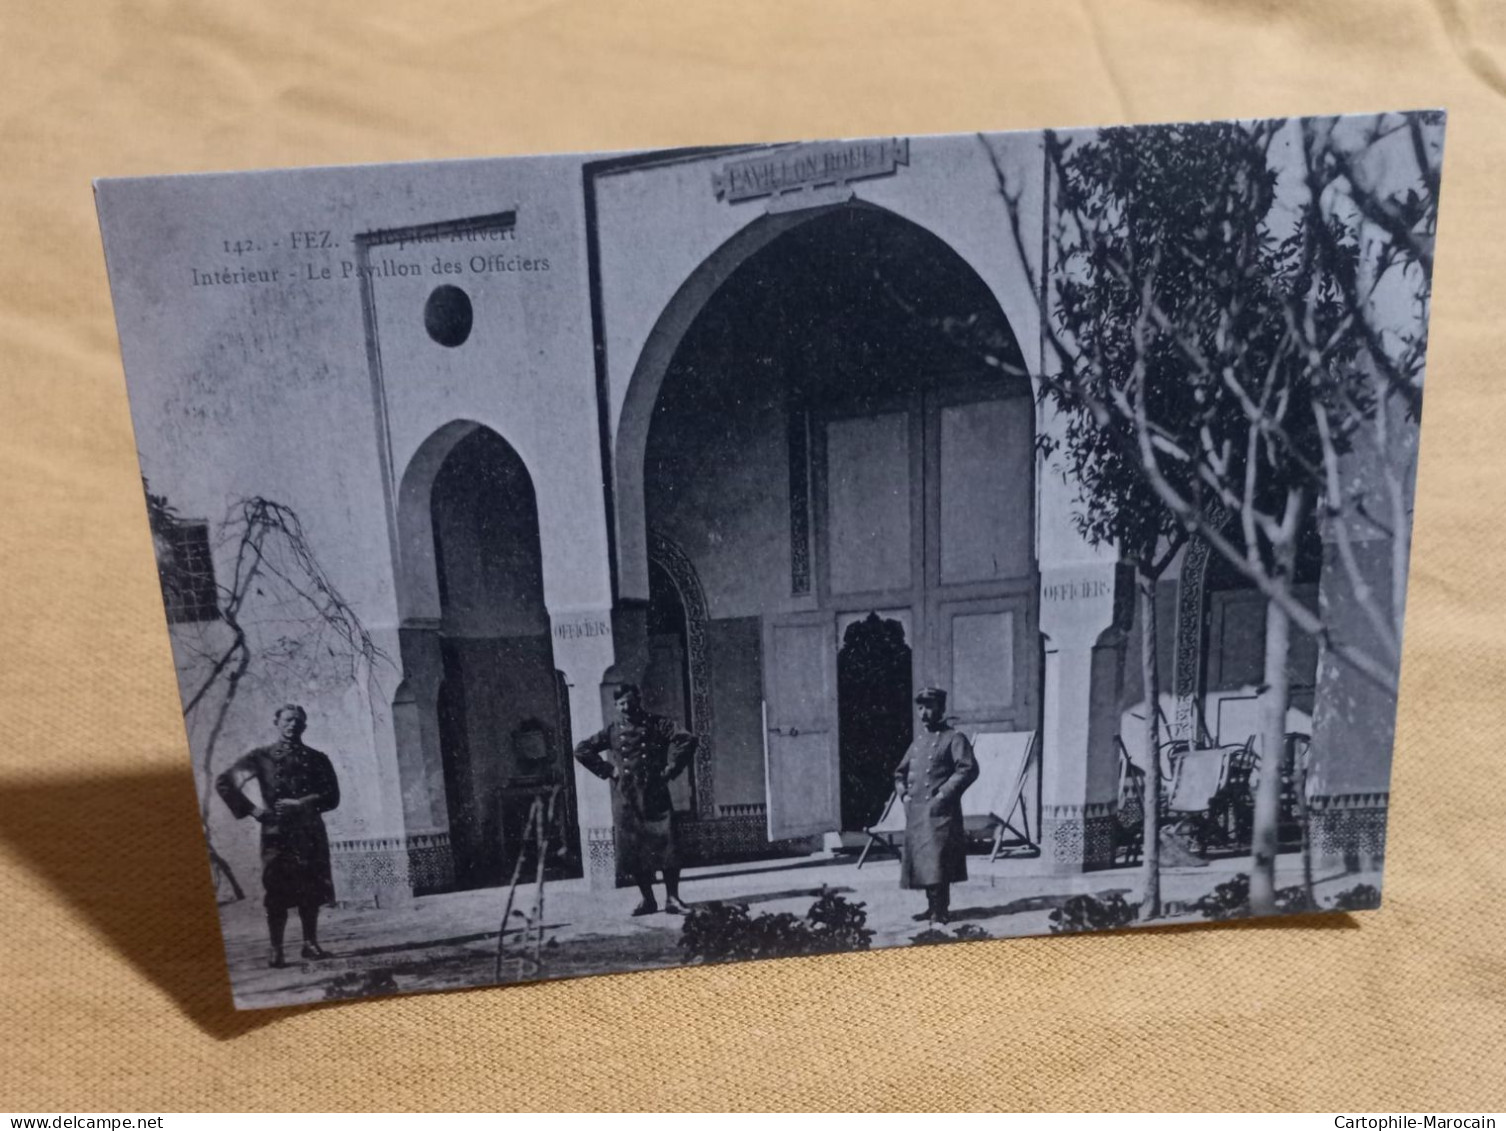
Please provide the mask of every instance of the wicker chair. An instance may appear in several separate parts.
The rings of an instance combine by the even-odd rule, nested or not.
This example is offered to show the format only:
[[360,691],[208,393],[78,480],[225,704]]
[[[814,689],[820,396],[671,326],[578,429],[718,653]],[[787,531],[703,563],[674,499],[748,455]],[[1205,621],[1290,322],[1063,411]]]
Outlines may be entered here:
[[1122,741],[1116,738],[1119,755],[1119,782],[1114,830],[1113,863],[1138,864],[1143,856],[1144,833],[1145,773],[1133,764]]
[[1253,737],[1240,744],[1183,750],[1178,757],[1171,757],[1172,770],[1164,813],[1168,824],[1204,856],[1212,846],[1228,848],[1248,842],[1252,815],[1251,780],[1257,761]]

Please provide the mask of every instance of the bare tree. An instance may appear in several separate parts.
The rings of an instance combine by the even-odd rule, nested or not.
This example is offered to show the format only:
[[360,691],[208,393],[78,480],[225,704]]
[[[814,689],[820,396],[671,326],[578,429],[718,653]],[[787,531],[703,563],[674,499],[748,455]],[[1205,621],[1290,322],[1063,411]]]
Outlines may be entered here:
[[[1047,155],[1055,183],[1047,268],[1035,282],[1049,355],[1039,376],[1068,423],[1068,461],[1075,459],[1073,429],[1093,431],[1092,444],[1112,451],[1113,465],[1139,479],[1170,521],[1203,539],[1267,598],[1262,746],[1267,760],[1255,798],[1251,903],[1258,912],[1273,911],[1277,818],[1288,699],[1287,660],[1292,626],[1318,638],[1326,650],[1394,694],[1399,640],[1399,598],[1379,655],[1338,634],[1298,599],[1293,586],[1299,532],[1316,505],[1331,527],[1357,517],[1375,522],[1368,498],[1342,488],[1340,469],[1367,428],[1384,465],[1400,430],[1415,429],[1436,207],[1433,124],[1422,117],[1380,124],[1346,148],[1332,124],[1304,123],[1298,131],[1306,176],[1301,186],[1281,185],[1273,149],[1292,145],[1294,128],[1283,122],[1226,123],[1105,131],[1077,143],[1047,134]],[[1363,179],[1376,146],[1405,130],[1421,171],[1385,192]],[[1030,270],[1018,196],[990,146],[1016,252]],[[1339,565],[1378,628],[1381,620],[1358,560],[1339,540]],[[1404,470],[1391,481],[1389,532],[1401,541],[1406,530]],[[1393,330],[1397,275],[1419,332]],[[1089,504],[1115,503],[1089,492]]]
[[[216,580],[213,614],[175,625],[174,641],[185,677],[182,712],[187,723],[207,728],[198,744],[197,780],[201,823],[216,877],[227,882],[236,901],[246,894],[232,869],[214,845],[209,818],[219,743],[235,703],[249,680],[259,681],[268,692],[288,696],[322,683],[363,685],[373,710],[378,701],[373,683],[378,665],[394,666],[318,562],[298,515],[289,506],[257,496],[232,503],[214,539],[221,560],[231,562],[227,581]],[[179,555],[181,518],[165,497],[153,494],[144,481],[159,573],[170,617],[197,581]]]
[[[1410,541],[1411,486],[1415,461],[1398,457],[1415,449],[1417,424],[1421,413],[1434,249],[1437,231],[1444,117],[1441,112],[1377,115],[1359,122],[1302,121],[1301,132],[1304,184],[1310,208],[1328,222],[1313,226],[1311,256],[1339,282],[1349,323],[1343,329],[1359,339],[1372,411],[1366,418],[1366,446],[1389,457],[1372,463],[1364,478],[1345,474],[1333,442],[1324,445],[1324,513],[1331,542],[1353,587],[1353,594],[1388,661],[1399,664]],[[1364,580],[1355,554],[1356,530],[1390,541],[1390,592],[1376,593]],[[1310,354],[1320,357],[1325,343],[1307,319],[1293,317],[1293,330]],[[1367,236],[1351,271],[1343,269],[1350,259],[1339,233],[1362,225]],[[1335,434],[1344,423],[1321,405],[1315,424],[1325,434]]]

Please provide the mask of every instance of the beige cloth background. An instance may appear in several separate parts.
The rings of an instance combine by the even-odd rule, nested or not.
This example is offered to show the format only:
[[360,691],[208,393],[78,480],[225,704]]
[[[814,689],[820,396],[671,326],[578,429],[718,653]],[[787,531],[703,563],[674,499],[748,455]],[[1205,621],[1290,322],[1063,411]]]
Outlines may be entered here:
[[[78,0],[4,6],[0,28],[0,766],[0,1109],[145,1112],[175,1109],[848,1107],[1506,1109],[1506,719],[1506,603],[1496,569],[1506,550],[1506,384],[1501,380],[1506,7],[1467,0],[980,2],[563,2]],[[240,1015],[231,1010],[164,631],[89,183],[93,176],[867,134],[894,134],[1434,106],[1451,111],[1385,908],[1375,914],[1223,928],[1016,941],[637,975]]]

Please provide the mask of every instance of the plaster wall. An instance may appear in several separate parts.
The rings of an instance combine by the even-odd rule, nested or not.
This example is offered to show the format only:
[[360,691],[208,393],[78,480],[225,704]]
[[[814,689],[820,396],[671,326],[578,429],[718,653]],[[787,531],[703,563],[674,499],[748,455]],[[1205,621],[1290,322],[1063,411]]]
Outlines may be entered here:
[[[546,594],[555,608],[605,607],[610,603],[596,424],[578,158],[553,158],[524,163],[503,161],[295,171],[262,178],[210,176],[103,182],[98,191],[125,363],[132,376],[131,407],[144,475],[183,517],[208,520],[213,533],[239,499],[261,496],[291,507],[328,579],[393,662],[376,664],[369,681],[336,676],[312,682],[255,662],[227,715],[210,772],[270,737],[274,705],[295,698],[310,709],[309,743],[330,754],[345,791],[341,806],[326,818],[333,839],[402,836],[406,825],[390,707],[399,679],[398,602],[355,247],[357,233],[516,210],[516,237],[504,244],[411,248],[375,254],[421,272],[372,278],[386,374],[395,474],[428,434],[456,418],[488,423],[518,449],[532,473],[540,504]],[[457,283],[469,291],[476,311],[472,338],[455,351],[436,345],[423,329],[423,301],[438,282]],[[176,626],[171,637],[186,694],[228,637],[222,624]],[[212,833],[243,879],[255,875],[255,830],[235,826],[216,799],[210,807]],[[288,634],[284,607],[260,608],[249,598],[241,618],[258,657]],[[201,711],[190,722],[191,746],[201,756],[210,718]],[[548,262],[548,270],[508,271],[497,254]],[[575,696],[585,707],[575,729],[598,726],[596,695]],[[216,575],[225,584],[232,572],[231,545],[216,545]],[[461,275],[440,276],[432,271],[436,259],[460,262]],[[269,281],[204,282],[240,271]]]

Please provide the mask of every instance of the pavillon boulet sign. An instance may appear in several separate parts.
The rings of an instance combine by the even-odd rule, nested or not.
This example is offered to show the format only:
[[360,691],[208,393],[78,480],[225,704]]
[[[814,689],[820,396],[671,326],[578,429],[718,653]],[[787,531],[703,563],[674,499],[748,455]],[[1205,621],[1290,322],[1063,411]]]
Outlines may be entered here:
[[765,155],[730,162],[711,176],[716,197],[731,203],[812,188],[843,185],[852,181],[894,174],[899,166],[909,164],[909,139],[800,144]]

